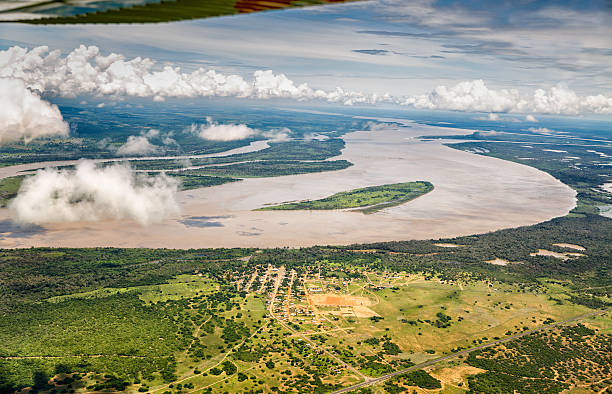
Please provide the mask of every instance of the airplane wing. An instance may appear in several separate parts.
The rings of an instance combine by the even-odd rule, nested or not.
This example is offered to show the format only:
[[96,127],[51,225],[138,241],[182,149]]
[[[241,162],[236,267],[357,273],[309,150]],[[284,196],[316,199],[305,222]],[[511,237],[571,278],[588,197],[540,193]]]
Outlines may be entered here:
[[[86,12],[77,13],[80,5],[78,1],[55,0],[30,2],[26,0],[17,3],[19,7],[1,7],[7,3],[17,4],[14,2],[0,1],[0,17],[0,21],[21,22],[35,24],[75,24],[110,23],[155,23],[214,17],[228,15],[257,12],[287,8],[313,6],[354,1],[359,0],[165,0],[140,4],[124,6],[119,8],[94,10],[81,7]],[[76,15],[59,16],[53,13],[54,7],[76,13]],[[85,4],[91,6],[92,1]]]

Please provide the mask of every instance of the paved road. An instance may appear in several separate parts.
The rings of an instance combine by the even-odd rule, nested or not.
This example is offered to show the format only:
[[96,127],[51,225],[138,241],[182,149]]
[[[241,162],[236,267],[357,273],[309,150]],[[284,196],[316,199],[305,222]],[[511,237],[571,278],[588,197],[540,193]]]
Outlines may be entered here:
[[561,325],[569,323],[605,313],[612,310],[612,308],[608,308],[606,309],[596,311],[565,320],[553,323],[543,326],[501,339],[471,348],[467,349],[441,357],[427,361],[423,363],[373,379],[367,380],[361,383],[335,391],[332,394],[346,393],[364,387],[376,384],[399,375],[412,371],[424,368],[437,363],[443,361],[478,350],[494,346],[498,344],[508,342],[526,335],[545,330]]

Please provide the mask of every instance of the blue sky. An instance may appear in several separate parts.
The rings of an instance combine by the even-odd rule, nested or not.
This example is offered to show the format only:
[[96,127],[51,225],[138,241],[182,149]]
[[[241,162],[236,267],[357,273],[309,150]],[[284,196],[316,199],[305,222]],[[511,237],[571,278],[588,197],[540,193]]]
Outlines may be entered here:
[[247,76],[258,69],[270,69],[316,88],[329,89],[339,86],[353,90],[400,95],[422,94],[439,85],[451,85],[464,80],[484,79],[491,88],[514,88],[524,92],[564,83],[579,94],[612,94],[612,11],[609,1],[559,1],[425,1],[377,0],[357,3],[281,11],[157,25],[137,25],[37,26],[10,24],[0,25],[0,45],[4,48],[14,45],[29,47],[44,45],[67,52],[82,44],[98,46],[104,52],[116,52],[131,57],[142,56],[179,65],[186,70],[203,66]]

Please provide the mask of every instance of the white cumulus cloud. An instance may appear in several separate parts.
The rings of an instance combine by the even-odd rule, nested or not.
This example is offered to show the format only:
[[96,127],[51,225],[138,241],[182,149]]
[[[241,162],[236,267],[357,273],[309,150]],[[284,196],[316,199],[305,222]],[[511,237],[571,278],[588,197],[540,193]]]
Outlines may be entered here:
[[571,114],[573,115],[587,112],[607,114],[612,113],[612,99],[601,95],[581,97],[564,85],[560,84],[546,91],[542,89],[538,89],[534,92],[532,108],[532,112],[555,114]]
[[324,141],[329,139],[329,136],[325,135],[326,134],[312,133],[308,133],[303,136],[304,140],[309,141],[315,140],[320,141]]
[[526,113],[531,112],[536,113],[576,115],[582,113],[612,114],[612,99],[602,95],[590,96],[579,96],[565,85],[560,84],[547,90],[541,89],[535,90],[532,95],[522,95],[515,89],[503,89],[497,90],[488,88],[483,80],[462,81],[453,87],[439,86],[427,94],[407,97],[399,101],[401,104],[413,106],[418,109],[445,110],[473,112],[507,113],[511,112]]
[[80,161],[74,170],[44,169],[25,179],[16,197],[9,206],[17,221],[21,223],[37,224],[114,219],[132,219],[143,225],[160,221],[167,217],[178,213],[179,209],[176,199],[176,195],[179,185],[177,181],[163,174],[154,177],[133,173],[128,165],[115,165],[104,167],[97,167],[92,161]]
[[308,100],[319,100],[347,105],[363,104],[391,103],[408,105],[418,109],[445,110],[491,113],[537,113],[574,115],[584,113],[612,114],[612,98],[602,95],[580,96],[563,84],[546,89],[538,89],[530,93],[521,93],[516,89],[490,89],[483,80],[462,81],[453,86],[438,86],[426,94],[401,97],[394,97],[387,94],[369,93],[347,90],[340,87],[330,90],[315,89],[306,83],[296,83],[285,75],[268,70],[256,70],[250,79],[237,74],[227,74],[211,69],[199,68],[190,72],[184,72],[179,66],[170,64],[162,66],[150,59],[138,57],[129,59],[120,54],[112,53],[103,56],[98,47],[82,45],[65,55],[58,50],[51,51],[46,45],[30,49],[15,46],[0,52],[0,77],[21,79],[30,90],[67,97],[83,95],[108,96],[149,97],[156,101],[162,101],[166,98],[217,97],[231,97],[260,99],[283,98],[301,101]]
[[524,105],[520,99],[518,91],[505,89],[497,91],[489,89],[483,80],[476,80],[461,82],[454,86],[449,88],[445,86],[438,86],[428,94],[409,97],[404,101],[404,104],[413,106],[418,109],[436,109],[475,112],[510,112],[518,105]]
[[207,117],[207,123],[199,125],[192,124],[190,131],[203,139],[214,141],[230,141],[241,140],[252,137],[258,134],[256,130],[252,129],[244,124],[220,124],[215,122],[209,117]]
[[281,142],[290,141],[292,132],[289,128],[283,127],[284,128],[274,129],[267,131],[260,132],[260,134],[272,142]]
[[62,136],[67,136],[69,131],[68,125],[63,119],[58,107],[42,99],[27,88],[23,81],[18,79],[0,78],[0,144],[22,140],[27,143],[36,138],[55,135]]
[[157,151],[157,147],[149,142],[148,137],[143,135],[137,136],[132,135],[128,137],[126,142],[118,148],[116,154],[120,156],[136,155],[140,155],[153,153]]
[[533,115],[529,115],[529,114],[525,116],[525,120],[529,122],[539,122]]
[[262,136],[273,142],[289,141],[292,131],[288,128],[273,129],[266,131],[251,128],[245,124],[220,124],[214,121],[211,117],[207,117],[205,124],[192,124],[187,131],[200,137],[200,138],[212,141],[232,141],[241,140],[258,136]]
[[157,129],[149,129],[141,131],[140,135],[133,135],[129,136],[126,142],[118,148],[117,148],[115,152],[117,156],[143,155],[155,153],[165,148],[162,146],[153,144],[151,141],[153,139],[165,146],[170,145],[178,145],[176,141],[172,138],[173,134],[172,132],[164,133]]
[[276,74],[270,70],[259,70],[254,73],[252,80],[248,81],[239,75],[227,75],[216,71],[201,68],[189,73],[184,72],[177,66],[168,65],[159,68],[154,60],[138,57],[128,60],[122,55],[113,53],[103,56],[97,46],[81,46],[64,56],[57,50],[51,51],[45,46],[29,49],[16,46],[0,52],[0,76],[23,79],[29,88],[66,97],[72,97],[85,94],[96,95],[115,95],[141,97],[153,97],[157,102],[167,97],[196,97],[223,96],[249,98],[289,98],[299,100],[307,100],[318,99],[350,105],[358,103],[374,103],[389,96],[368,95],[359,92],[345,91],[339,87],[332,91],[316,90],[305,84],[296,84],[283,74]]

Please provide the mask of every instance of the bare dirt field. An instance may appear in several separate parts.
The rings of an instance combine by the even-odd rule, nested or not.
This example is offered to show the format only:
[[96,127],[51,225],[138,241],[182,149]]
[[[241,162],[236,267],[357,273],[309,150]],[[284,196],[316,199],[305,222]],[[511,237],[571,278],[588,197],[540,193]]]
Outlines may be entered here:
[[440,368],[431,370],[430,373],[435,377],[441,381],[445,385],[455,386],[458,388],[458,384],[463,384],[464,388],[466,385],[466,380],[467,376],[485,372],[485,370],[479,368],[466,365],[457,365],[459,366]]
[[377,316],[379,315],[368,307],[368,306],[372,304],[371,300],[365,297],[348,295],[334,294],[328,293],[330,294],[313,294],[309,295],[309,302],[317,306],[335,306],[340,307],[338,311],[332,311],[331,314],[336,314],[344,316],[351,315],[362,318],[368,318],[373,316]]
[[511,264],[515,263],[504,259],[498,258],[495,259],[491,260],[484,261],[487,263],[495,265],[504,266],[509,265],[507,264]]
[[540,249],[536,252],[534,252],[530,253],[530,256],[541,256],[552,257],[557,258],[563,260],[567,260],[571,258],[580,257],[585,255],[581,253],[572,253],[568,252],[560,253],[543,249]]
[[572,249],[581,251],[585,251],[587,249],[583,247],[578,245],[566,243],[556,243],[552,245],[558,247]]
[[312,303],[319,306],[366,306],[371,305],[371,301],[367,298],[358,296],[335,294],[310,294],[309,297]]

